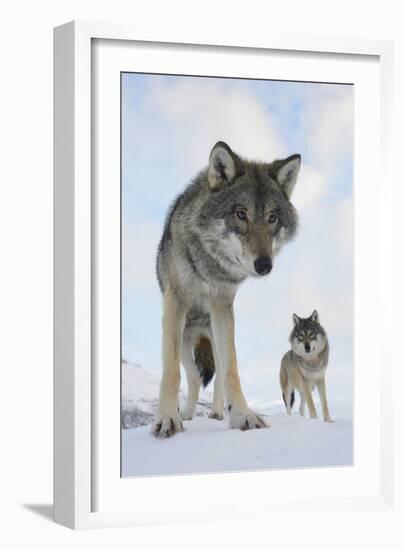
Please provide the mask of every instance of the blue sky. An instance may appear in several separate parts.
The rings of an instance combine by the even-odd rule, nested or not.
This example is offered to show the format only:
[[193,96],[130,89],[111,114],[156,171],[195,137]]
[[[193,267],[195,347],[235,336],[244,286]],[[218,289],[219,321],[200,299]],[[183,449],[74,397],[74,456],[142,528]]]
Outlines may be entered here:
[[331,362],[329,368],[329,398],[351,398],[353,356],[353,87],[344,85],[149,75],[125,73],[122,77],[122,226],[123,231],[122,264],[122,355],[129,361],[137,362],[157,375],[161,374],[161,298],[155,275],[155,255],[166,211],[172,201],[198,171],[206,165],[212,145],[219,140],[225,141],[241,156],[268,161],[295,153],[302,154],[302,169],[292,200],[300,215],[301,228],[295,241],[285,247],[276,260],[273,274],[261,281],[249,280],[240,288],[235,302],[237,347],[241,378],[248,400],[259,406],[279,399],[278,372],[281,356],[287,351],[292,312],[307,317],[316,307],[328,333],[331,346]]

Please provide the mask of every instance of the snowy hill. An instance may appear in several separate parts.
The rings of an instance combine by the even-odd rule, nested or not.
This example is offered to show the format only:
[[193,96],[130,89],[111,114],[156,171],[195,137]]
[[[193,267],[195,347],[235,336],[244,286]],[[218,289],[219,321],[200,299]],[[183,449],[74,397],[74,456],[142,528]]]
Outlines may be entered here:
[[[157,405],[159,386],[159,379],[138,365],[122,362],[122,428],[122,473],[124,477],[154,475],[234,471],[351,465],[353,461],[353,435],[351,403],[341,401],[328,403],[335,423],[328,424],[319,419],[301,418],[295,410],[292,416],[286,416],[283,404],[275,403],[258,413],[266,414],[272,428],[244,432],[228,429],[228,419],[220,422],[207,417],[211,407],[211,394],[205,393],[206,399],[200,399],[195,420],[184,422],[185,431],[169,439],[160,440],[151,435],[150,428]],[[180,402],[184,403],[185,395],[181,391]]]
[[[134,428],[147,425],[152,423],[157,408],[159,391],[159,380],[156,376],[142,368],[140,365],[122,360],[122,427],[125,429]],[[198,403],[196,412],[196,416],[206,416],[210,413],[212,399],[207,391],[206,393],[207,399],[201,398]],[[182,390],[180,396],[180,402],[184,403],[186,398]]]

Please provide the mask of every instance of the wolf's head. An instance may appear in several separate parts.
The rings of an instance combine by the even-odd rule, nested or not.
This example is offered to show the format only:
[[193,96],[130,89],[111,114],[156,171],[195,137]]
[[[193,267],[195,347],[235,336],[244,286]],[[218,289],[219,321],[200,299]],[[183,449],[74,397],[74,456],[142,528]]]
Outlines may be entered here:
[[324,329],[320,324],[317,311],[316,310],[307,318],[301,318],[295,314],[293,314],[293,320],[294,326],[290,336],[290,341],[292,349],[298,356],[308,360],[318,355],[325,347],[327,343],[327,337]]
[[291,195],[299,172],[301,159],[300,155],[294,155],[282,160],[276,160],[270,163],[250,161],[241,158],[233,152],[227,144],[219,141],[211,151],[207,175],[209,192],[209,197],[201,212],[202,219],[210,235],[215,232],[219,237],[216,247],[224,257],[234,263],[234,270],[243,271],[244,276],[264,276],[271,271],[274,257],[285,243],[293,237],[297,228],[297,213],[290,201]]

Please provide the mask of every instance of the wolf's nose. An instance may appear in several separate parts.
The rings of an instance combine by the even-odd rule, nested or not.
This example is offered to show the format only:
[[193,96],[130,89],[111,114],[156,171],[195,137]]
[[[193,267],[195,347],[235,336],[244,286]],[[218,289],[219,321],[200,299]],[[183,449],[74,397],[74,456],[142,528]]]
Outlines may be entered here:
[[260,257],[254,262],[254,266],[256,271],[259,275],[265,275],[269,273],[271,271],[272,267],[272,262],[270,258],[268,257]]
[[307,342],[305,342],[304,347],[305,347],[305,351],[308,353],[310,350],[310,344]]

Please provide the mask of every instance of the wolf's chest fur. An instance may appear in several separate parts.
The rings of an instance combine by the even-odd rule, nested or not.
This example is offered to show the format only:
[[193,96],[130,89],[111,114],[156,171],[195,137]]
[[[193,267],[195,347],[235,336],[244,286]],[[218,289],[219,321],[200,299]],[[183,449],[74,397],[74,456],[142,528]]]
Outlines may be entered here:
[[325,374],[327,367],[327,363],[323,360],[316,362],[318,363],[312,362],[308,363],[301,358],[300,357],[298,363],[297,361],[297,366],[300,370],[302,375],[308,380],[314,381],[319,378],[323,378]]
[[304,358],[298,355],[294,352],[292,352],[292,366],[299,370],[300,374],[307,380],[314,382],[318,379],[324,378],[327,369],[328,361],[329,348],[327,342],[323,350],[317,354],[317,356],[308,361]]

